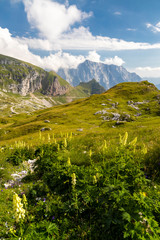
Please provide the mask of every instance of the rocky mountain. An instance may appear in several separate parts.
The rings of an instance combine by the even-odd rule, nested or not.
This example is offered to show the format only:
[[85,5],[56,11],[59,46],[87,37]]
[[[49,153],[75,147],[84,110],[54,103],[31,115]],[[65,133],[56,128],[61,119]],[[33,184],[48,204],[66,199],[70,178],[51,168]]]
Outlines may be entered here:
[[106,90],[98,84],[94,79],[88,83],[81,83],[80,86],[72,87],[68,82],[63,79],[53,71],[48,72],[40,68],[28,63],[9,57],[0,54],[0,116],[11,116],[14,114],[25,113],[29,114],[36,110],[43,109],[57,105],[65,104],[77,99],[88,97],[93,94],[97,94],[101,93]]
[[2,55],[0,55],[0,87],[2,91],[8,92],[17,93],[23,96],[26,96],[27,94],[39,91],[47,95],[55,96],[58,95],[64,95],[69,89],[71,87],[70,84],[63,79],[54,72],[48,72],[38,67],[28,63],[9,57]]
[[87,82],[94,78],[106,89],[108,89],[117,84],[123,82],[136,82],[141,80],[141,78],[135,73],[131,73],[127,71],[124,67],[120,66],[113,65],[109,65],[101,63],[92,62],[88,60],[86,60],[86,61],[78,65],[77,69],[65,69],[61,68],[58,70],[58,74],[63,78],[68,81],[71,85],[76,86],[81,82]]

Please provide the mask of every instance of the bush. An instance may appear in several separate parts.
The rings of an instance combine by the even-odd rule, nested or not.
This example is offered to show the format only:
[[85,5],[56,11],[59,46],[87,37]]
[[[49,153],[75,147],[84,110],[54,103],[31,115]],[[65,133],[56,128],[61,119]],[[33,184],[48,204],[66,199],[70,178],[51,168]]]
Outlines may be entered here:
[[[19,236],[29,239],[33,239],[33,234],[38,239],[69,239],[73,240],[82,239],[87,239],[118,240],[125,239],[129,240],[146,239],[160,239],[160,230],[159,226],[160,220],[160,186],[152,181],[152,174],[149,180],[146,176],[146,161],[144,157],[146,153],[146,148],[139,146],[136,151],[136,138],[129,144],[127,144],[128,135],[126,132],[125,136],[120,138],[120,145],[114,148],[114,151],[109,151],[106,146],[106,142],[99,152],[93,154],[91,150],[87,155],[89,164],[80,166],[70,163],[69,152],[69,148],[65,148],[63,144],[48,144],[40,146],[35,153],[37,159],[35,173],[38,179],[36,183],[30,187],[28,195],[28,217],[22,226],[24,235],[20,236],[20,229],[18,226],[16,232]],[[96,163],[93,161],[96,155]],[[100,162],[97,161],[99,155]]]
[[7,161],[11,163],[16,166],[20,165],[23,161],[25,161],[29,159],[34,159],[35,155],[34,154],[34,149],[32,148],[25,147],[21,148],[16,148],[12,150],[7,159]]

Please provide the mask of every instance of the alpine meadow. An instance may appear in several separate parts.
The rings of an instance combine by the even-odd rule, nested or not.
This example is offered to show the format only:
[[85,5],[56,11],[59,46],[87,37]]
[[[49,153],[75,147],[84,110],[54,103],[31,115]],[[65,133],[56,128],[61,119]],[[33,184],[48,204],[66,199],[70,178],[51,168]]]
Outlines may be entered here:
[[156,240],[160,239],[160,83],[160,44],[159,40],[160,28],[160,1],[154,0],[151,4],[149,1],[103,0],[36,0],[0,0],[0,240]]

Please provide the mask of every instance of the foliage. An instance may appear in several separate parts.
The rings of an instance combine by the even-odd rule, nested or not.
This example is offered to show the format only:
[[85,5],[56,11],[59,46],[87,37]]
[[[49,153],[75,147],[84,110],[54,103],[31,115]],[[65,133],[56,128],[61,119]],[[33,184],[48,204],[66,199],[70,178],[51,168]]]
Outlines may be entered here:
[[[151,175],[149,180],[146,176],[146,167],[147,163],[146,158],[146,147],[137,143],[137,137],[129,142],[127,132],[125,135],[120,137],[120,144],[115,146],[111,152],[105,139],[97,153],[90,149],[87,154],[89,164],[79,166],[74,163],[74,159],[70,159],[69,154],[72,149],[72,141],[68,139],[59,142],[44,144],[40,145],[35,152],[37,158],[35,172],[33,173],[37,179],[36,183],[32,184],[26,192],[28,202],[26,218],[19,225],[15,223],[8,236],[12,239],[16,239],[20,237],[23,239],[40,239],[104,239],[110,240],[129,239],[137,240],[138,239],[159,239],[160,235],[159,225],[160,223],[160,195],[159,197],[160,186],[154,183]],[[96,160],[99,156],[99,162]]]
[[34,150],[33,148],[23,147],[17,147],[19,148],[14,148],[14,150],[10,152],[10,153],[7,159],[6,160],[16,166],[21,165],[19,164],[26,160],[31,159],[35,158],[34,157]]

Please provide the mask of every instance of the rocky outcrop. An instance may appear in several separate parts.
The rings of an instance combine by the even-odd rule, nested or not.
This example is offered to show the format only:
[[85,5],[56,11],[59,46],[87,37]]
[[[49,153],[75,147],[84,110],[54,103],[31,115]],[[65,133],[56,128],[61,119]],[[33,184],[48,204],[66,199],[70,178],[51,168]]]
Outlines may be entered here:
[[[19,95],[25,96],[30,93],[32,93],[36,91],[41,89],[42,88],[42,84],[41,83],[43,79],[45,76],[45,74],[40,74],[36,71],[34,70],[32,71],[21,79],[21,82],[17,84],[10,84],[8,87],[8,88],[11,92],[21,94]],[[18,79],[14,79],[14,76],[13,79],[15,81]]]
[[[19,60],[1,55],[0,56],[0,88],[6,90],[4,91],[10,92],[24,96],[25,96],[36,91],[40,91],[45,94],[54,96],[59,95],[64,95],[69,87],[69,83],[65,84],[65,80],[62,81],[62,80],[58,75],[53,72],[49,73],[46,71],[40,68],[35,66],[28,63],[23,62]],[[59,80],[60,78],[62,83],[62,86]]]
[[[58,79],[56,76],[52,82],[47,84],[47,80],[46,79],[45,86],[47,86],[42,89],[44,89],[43,92],[45,94],[53,96],[62,95],[66,94],[66,92],[67,92],[69,88],[68,85],[64,86],[62,86],[58,80]],[[42,86],[44,86],[43,83],[42,81]]]

